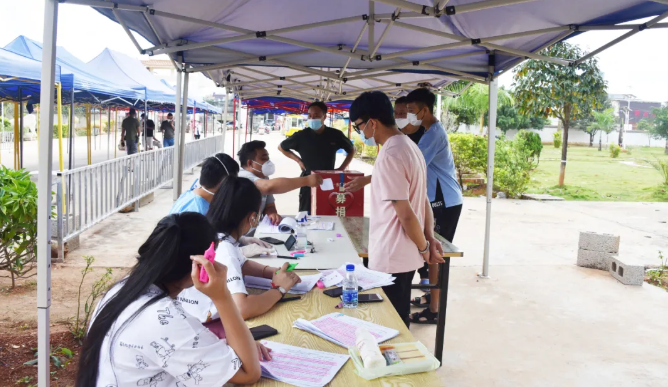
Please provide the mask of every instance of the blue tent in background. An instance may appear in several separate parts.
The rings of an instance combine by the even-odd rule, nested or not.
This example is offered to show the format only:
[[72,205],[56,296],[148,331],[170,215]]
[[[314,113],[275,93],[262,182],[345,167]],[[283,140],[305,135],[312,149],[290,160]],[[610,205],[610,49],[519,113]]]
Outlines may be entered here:
[[[141,94],[130,88],[115,84],[100,76],[88,68],[86,64],[75,57],[62,47],[57,47],[56,60],[61,69],[60,79],[64,90],[70,90],[74,89],[76,102],[87,102],[97,104],[108,104],[124,106],[132,105],[136,99],[143,98]],[[21,56],[41,62],[42,54],[42,45],[24,36],[20,36],[5,46],[5,49]],[[63,93],[63,101],[68,102],[71,97],[71,93]]]
[[[21,95],[22,99],[37,102],[39,99],[40,92],[41,62],[31,59],[0,48],[0,100],[11,100],[15,101],[19,99],[19,87],[21,90]],[[56,82],[61,82],[61,73],[60,66],[56,65],[55,78]]]

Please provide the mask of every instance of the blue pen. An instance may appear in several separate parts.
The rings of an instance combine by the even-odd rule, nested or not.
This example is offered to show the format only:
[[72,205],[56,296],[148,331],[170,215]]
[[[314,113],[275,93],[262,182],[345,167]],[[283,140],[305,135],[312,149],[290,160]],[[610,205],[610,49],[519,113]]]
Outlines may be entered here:
[[344,185],[344,174],[342,173],[340,173],[340,187],[343,187]]

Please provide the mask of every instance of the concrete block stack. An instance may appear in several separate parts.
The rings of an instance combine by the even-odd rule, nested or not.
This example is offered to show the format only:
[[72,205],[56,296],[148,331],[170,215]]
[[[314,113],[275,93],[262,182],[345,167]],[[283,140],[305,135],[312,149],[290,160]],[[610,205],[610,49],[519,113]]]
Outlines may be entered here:
[[644,280],[645,269],[643,265],[633,264],[622,259],[618,256],[621,237],[609,234],[603,234],[592,232],[580,232],[577,261],[578,266],[582,267],[608,271],[612,276],[625,285],[634,285],[639,286],[643,284]]

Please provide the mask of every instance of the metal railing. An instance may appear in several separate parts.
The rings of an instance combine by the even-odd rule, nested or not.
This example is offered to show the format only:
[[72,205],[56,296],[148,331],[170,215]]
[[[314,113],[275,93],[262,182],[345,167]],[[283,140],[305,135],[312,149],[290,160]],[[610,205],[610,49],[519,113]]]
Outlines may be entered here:
[[0,131],[0,149],[5,150],[13,150],[14,148],[14,132],[6,131]]
[[[134,204],[137,212],[139,199],[151,193],[173,180],[174,157],[175,147],[169,147],[118,158],[93,165],[55,173],[57,226],[55,235],[59,245],[59,257],[63,250],[64,243],[120,210]],[[193,168],[205,158],[222,151],[222,136],[215,136],[186,143],[184,161],[184,169]]]

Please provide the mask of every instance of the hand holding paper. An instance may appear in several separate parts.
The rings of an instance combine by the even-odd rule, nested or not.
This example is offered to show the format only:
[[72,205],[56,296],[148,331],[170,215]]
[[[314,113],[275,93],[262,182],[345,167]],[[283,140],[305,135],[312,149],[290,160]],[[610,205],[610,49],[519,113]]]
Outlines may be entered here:
[[322,184],[320,186],[321,190],[325,191],[329,191],[334,189],[333,183],[331,178],[326,178],[328,179],[324,179]]

